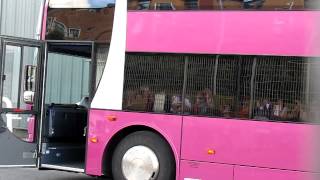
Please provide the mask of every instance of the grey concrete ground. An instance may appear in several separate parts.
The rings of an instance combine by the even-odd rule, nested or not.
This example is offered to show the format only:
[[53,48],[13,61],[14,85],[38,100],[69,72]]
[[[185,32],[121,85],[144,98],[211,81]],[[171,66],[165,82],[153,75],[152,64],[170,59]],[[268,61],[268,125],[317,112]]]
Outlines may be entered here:
[[61,171],[47,170],[29,169],[21,168],[17,168],[1,169],[0,167],[0,180],[97,180],[97,178],[84,175],[83,174],[66,172]]

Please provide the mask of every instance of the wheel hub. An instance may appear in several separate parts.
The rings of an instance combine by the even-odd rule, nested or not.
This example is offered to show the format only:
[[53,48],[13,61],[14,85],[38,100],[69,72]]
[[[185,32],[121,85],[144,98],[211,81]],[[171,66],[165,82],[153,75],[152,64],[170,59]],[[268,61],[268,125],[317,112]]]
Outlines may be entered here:
[[122,170],[124,177],[128,180],[154,180],[156,179],[159,172],[159,162],[157,157],[155,153],[149,148],[145,146],[135,146],[131,148],[124,154],[124,155],[122,159]]

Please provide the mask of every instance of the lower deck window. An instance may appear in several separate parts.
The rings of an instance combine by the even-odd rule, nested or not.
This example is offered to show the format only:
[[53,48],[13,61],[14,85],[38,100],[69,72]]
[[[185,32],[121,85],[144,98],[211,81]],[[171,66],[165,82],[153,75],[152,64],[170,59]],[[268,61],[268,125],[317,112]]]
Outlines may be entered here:
[[126,61],[125,70],[125,76],[123,108],[126,110],[149,112],[178,113],[182,113],[182,105],[178,105],[178,99],[182,97],[184,68],[184,57],[182,56],[167,55],[163,56],[153,55],[146,55],[142,56],[136,55],[128,55]]
[[126,59],[124,92],[123,109],[130,111],[165,113],[215,117],[281,121],[291,121],[295,122],[308,121],[314,121],[320,118],[318,111],[320,108],[320,98],[319,94],[320,90],[320,81],[318,82],[320,63],[315,58],[260,56],[211,55],[154,55],[128,54]]

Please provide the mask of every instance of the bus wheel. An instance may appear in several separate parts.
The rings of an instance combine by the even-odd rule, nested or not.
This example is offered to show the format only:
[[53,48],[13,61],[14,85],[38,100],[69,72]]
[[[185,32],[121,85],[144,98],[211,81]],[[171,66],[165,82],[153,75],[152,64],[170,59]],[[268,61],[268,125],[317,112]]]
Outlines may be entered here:
[[116,148],[112,158],[112,168],[113,178],[116,180],[175,180],[175,163],[173,155],[171,149],[168,144],[163,138],[156,134],[152,132],[146,131],[139,131],[131,134],[127,136],[120,142]]

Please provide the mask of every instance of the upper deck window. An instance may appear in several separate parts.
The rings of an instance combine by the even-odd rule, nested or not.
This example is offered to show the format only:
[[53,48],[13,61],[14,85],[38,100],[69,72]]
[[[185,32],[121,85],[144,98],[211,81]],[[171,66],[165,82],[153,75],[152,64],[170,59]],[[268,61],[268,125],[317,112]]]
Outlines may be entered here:
[[72,40],[89,41],[93,41],[103,43],[110,43],[112,31],[114,14],[115,4],[115,0],[50,0],[47,15],[46,38],[48,40]]
[[114,13],[114,7],[110,8],[106,8],[98,9],[87,9],[75,8],[77,9],[69,8],[51,8],[48,10],[48,14],[46,32],[46,40],[70,40],[93,41],[103,43],[110,43],[111,39],[113,23]]
[[175,8],[173,4],[174,3],[156,3],[155,6],[155,10],[175,10]]
[[184,7],[185,5],[185,9],[192,10],[198,9],[199,8],[199,4],[198,0],[185,0]]
[[[270,11],[293,10],[309,10],[320,9],[320,0],[128,0],[128,9],[131,10],[266,10]],[[163,5],[163,7],[159,7],[159,4]],[[142,3],[144,5],[142,9],[141,7]]]
[[115,0],[50,0],[49,3],[49,7],[52,8],[103,8],[107,7],[114,6],[115,2]]
[[140,0],[137,5],[137,9],[140,10],[148,10],[150,7],[150,1],[148,0]]

